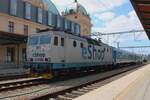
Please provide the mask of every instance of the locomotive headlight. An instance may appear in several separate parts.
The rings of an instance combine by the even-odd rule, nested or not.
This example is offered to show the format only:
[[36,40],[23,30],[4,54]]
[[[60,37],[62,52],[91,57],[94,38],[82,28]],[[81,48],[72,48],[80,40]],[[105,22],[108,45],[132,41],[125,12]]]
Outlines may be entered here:
[[45,61],[48,61],[48,58],[45,58]]
[[52,58],[45,58],[45,61],[49,61],[50,63],[51,59]]

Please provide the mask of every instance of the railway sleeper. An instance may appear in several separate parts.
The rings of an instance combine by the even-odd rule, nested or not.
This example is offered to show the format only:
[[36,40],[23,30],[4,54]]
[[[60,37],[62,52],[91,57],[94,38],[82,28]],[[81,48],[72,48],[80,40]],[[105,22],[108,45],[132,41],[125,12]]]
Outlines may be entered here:
[[87,88],[91,88],[95,89],[99,87],[100,86],[96,86],[92,85],[91,86],[87,86]]
[[77,91],[72,91],[72,93],[76,94],[81,95],[85,94],[85,92]]
[[52,98],[48,99],[51,100],[56,100],[58,99]]
[[78,89],[78,91],[87,93],[88,92],[90,91],[88,90],[82,89]]
[[96,88],[90,87],[83,87],[84,90],[89,90],[90,91]]
[[56,100],[70,100],[74,99],[74,98],[63,95],[59,95]]
[[75,98],[79,96],[79,95],[71,93],[65,93],[65,96],[70,96],[68,97]]

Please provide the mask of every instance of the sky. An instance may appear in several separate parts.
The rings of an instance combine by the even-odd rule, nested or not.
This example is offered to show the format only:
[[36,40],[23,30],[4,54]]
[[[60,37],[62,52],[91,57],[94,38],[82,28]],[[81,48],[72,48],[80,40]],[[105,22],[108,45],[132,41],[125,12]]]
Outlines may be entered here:
[[[110,33],[114,32],[118,32],[136,30],[143,30],[142,26],[131,4],[129,0],[78,0],[79,3],[83,6],[84,6],[87,11],[90,15],[93,26],[92,28],[92,32]],[[104,36],[101,37],[103,42],[116,47],[117,46],[117,42],[119,42],[119,46],[121,47],[136,46],[145,46],[150,45],[150,42],[147,37],[145,32],[141,32],[137,33],[131,33],[122,35]],[[68,6],[74,2],[74,0],[51,0],[56,6],[60,13],[65,10]],[[135,52],[147,54],[148,53],[150,53],[150,48],[146,48],[148,49],[134,49]],[[134,51],[130,49],[129,49],[127,50]],[[96,38],[98,37],[93,37]]]

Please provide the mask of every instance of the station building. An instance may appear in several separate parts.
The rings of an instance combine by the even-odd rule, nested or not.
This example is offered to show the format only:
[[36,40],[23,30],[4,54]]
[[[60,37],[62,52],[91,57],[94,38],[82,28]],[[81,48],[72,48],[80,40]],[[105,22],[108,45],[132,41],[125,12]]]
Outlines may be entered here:
[[89,36],[90,38],[91,32],[91,26],[92,28],[91,20],[90,16],[84,7],[76,0],[72,3],[72,4],[68,6],[64,12],[62,12],[62,16],[63,16],[68,19],[80,24],[81,28],[81,35],[84,36]]
[[[76,23],[73,24],[79,27],[74,26],[75,30],[74,31],[78,34],[81,30],[81,35],[85,35],[89,36],[91,29],[90,17],[89,16],[84,7],[82,6],[75,0],[74,4],[75,4],[77,8],[72,9],[69,9],[63,13],[63,16],[61,16],[55,5],[49,0],[0,0],[0,68],[3,67],[18,67],[23,65],[24,61],[26,61],[26,48],[27,36],[33,33],[37,33],[39,30],[48,29],[54,29],[59,27],[60,31],[63,23],[65,23],[65,26],[67,30],[69,25],[70,26],[72,30],[71,21]],[[58,20],[58,18],[63,19],[67,19],[64,21]]]
[[26,39],[29,34],[34,33],[39,30],[42,29],[48,28],[52,28],[51,23],[52,20],[47,21],[47,19],[46,17],[48,12],[52,13],[56,15],[59,15],[59,13],[54,4],[49,0],[0,0],[0,66],[10,66],[21,66],[26,59]]

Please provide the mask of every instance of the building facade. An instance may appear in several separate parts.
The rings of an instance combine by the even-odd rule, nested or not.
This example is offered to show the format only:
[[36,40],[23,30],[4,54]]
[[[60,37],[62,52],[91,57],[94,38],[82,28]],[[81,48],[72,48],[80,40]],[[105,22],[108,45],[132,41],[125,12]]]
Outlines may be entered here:
[[42,29],[47,29],[47,28],[51,29],[56,27],[58,22],[56,22],[56,18],[60,15],[57,9],[53,3],[49,0],[0,0],[0,67],[10,66],[14,66],[15,67],[23,65],[23,63],[26,59],[26,42],[23,37],[25,37]]
[[81,32],[81,35],[84,36],[90,37],[91,35],[91,29],[92,27],[90,15],[89,15],[84,7],[76,0],[70,5],[68,6],[70,7],[66,8],[66,11],[62,12],[62,14],[64,17],[77,23],[80,24],[81,30],[80,28]]

